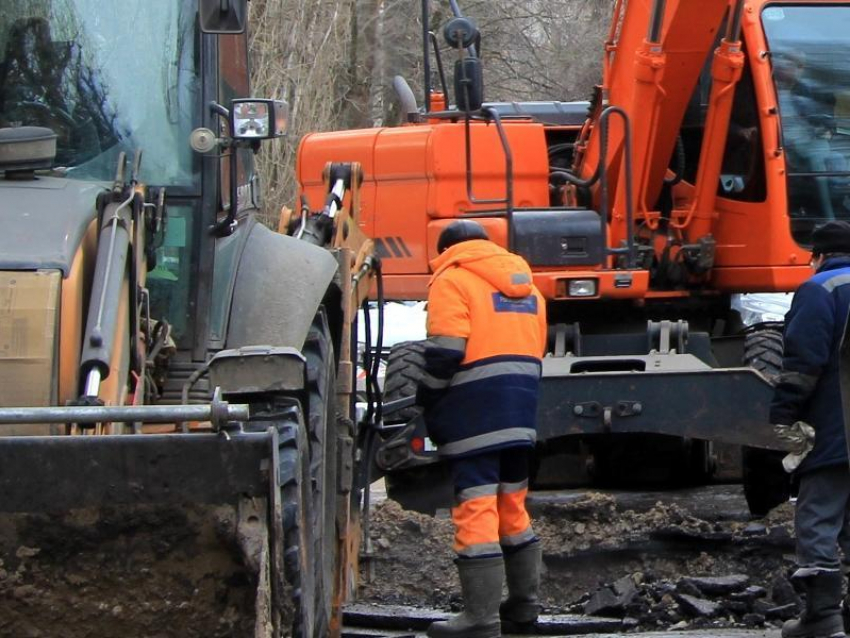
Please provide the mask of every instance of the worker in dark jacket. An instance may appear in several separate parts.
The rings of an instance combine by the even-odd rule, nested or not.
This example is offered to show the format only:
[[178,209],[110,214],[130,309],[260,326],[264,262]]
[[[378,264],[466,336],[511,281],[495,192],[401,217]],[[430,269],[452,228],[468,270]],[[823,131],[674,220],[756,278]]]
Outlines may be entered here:
[[[783,365],[770,411],[771,422],[783,428],[813,433],[815,443],[797,450],[803,458],[796,469],[800,484],[795,518],[798,569],[793,576],[799,579],[807,594],[806,607],[799,619],[787,621],[782,630],[783,638],[839,637],[845,635],[841,614],[842,576],[838,542],[847,546],[848,522],[850,515],[850,471],[844,426],[839,375],[839,354],[850,308],[850,222],[831,221],[815,229],[813,235],[812,264],[817,274],[800,286],[786,316]],[[846,552],[843,560],[850,561]]]
[[[438,239],[438,257],[431,263],[434,271],[429,290],[425,371],[417,392],[418,403],[423,406],[429,435],[451,467],[456,500],[452,515],[456,530],[455,546],[465,611],[447,622],[433,623],[428,632],[429,637],[497,638],[501,635],[500,620],[520,625],[533,625],[539,612],[538,595],[541,550],[525,506],[529,472],[529,456],[536,439],[536,415],[541,364],[546,342],[545,300],[534,287],[528,263],[489,241],[482,225],[470,220],[459,220],[447,226]],[[506,574],[509,598],[499,607]]]

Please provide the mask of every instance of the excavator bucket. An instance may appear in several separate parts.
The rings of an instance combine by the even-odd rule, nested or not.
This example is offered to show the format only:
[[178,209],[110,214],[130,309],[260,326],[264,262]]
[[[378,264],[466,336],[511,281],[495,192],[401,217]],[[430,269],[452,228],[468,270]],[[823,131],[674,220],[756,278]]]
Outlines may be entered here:
[[291,600],[283,575],[284,532],[281,482],[297,484],[297,455],[286,458],[285,452],[296,436],[273,426],[259,433],[46,437],[0,437],[0,634],[10,636],[218,636],[272,637],[289,635],[285,628],[292,626],[291,613],[281,601]]

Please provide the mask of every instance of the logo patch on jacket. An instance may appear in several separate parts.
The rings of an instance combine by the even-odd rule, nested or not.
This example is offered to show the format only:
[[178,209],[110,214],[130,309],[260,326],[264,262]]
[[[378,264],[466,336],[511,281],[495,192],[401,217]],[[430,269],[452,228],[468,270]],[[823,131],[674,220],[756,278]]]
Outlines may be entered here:
[[508,297],[498,292],[492,294],[495,312],[500,313],[510,312],[514,313],[537,314],[538,310],[537,297],[533,295],[521,298],[514,298]]

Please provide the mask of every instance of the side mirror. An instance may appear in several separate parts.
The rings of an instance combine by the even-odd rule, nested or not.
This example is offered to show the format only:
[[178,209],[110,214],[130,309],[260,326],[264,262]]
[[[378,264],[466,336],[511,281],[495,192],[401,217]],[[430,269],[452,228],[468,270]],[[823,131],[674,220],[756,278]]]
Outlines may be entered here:
[[454,86],[457,108],[467,113],[480,110],[484,97],[483,68],[478,52],[480,45],[480,33],[474,21],[464,17],[456,17],[448,22],[443,29],[443,34],[447,44],[458,51],[459,59],[455,62],[454,73]]
[[261,140],[279,137],[285,134],[288,122],[288,104],[284,101],[261,99],[236,99],[231,102],[230,114],[232,135],[235,140]]
[[248,11],[247,0],[199,0],[199,14],[201,30],[205,33],[218,34],[240,34],[245,31]]
[[454,90],[458,109],[465,112],[472,112],[480,110],[484,100],[483,68],[480,58],[467,57],[455,62],[454,75]]

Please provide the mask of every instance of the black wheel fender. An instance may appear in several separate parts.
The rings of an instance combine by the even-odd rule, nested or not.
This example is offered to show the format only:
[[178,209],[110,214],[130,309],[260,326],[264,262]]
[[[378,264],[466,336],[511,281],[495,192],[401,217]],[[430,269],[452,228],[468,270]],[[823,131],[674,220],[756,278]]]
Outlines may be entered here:
[[226,332],[226,347],[230,349],[256,345],[290,346],[298,349],[302,348],[318,311],[338,271],[337,261],[329,251],[300,240],[274,232],[260,224],[255,224],[251,229],[237,266]]

